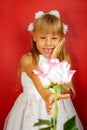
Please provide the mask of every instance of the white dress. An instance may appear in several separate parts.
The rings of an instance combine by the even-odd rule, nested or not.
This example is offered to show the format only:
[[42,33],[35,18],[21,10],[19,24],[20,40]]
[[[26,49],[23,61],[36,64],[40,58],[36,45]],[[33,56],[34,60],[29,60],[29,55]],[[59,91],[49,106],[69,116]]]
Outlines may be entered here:
[[[39,130],[39,127],[35,127],[33,126],[38,120],[39,119],[50,119],[52,116],[52,114],[50,115],[47,114],[46,109],[45,103],[44,101],[39,94],[34,85],[32,80],[29,78],[25,72],[22,72],[21,78],[21,82],[23,87],[23,91],[16,100],[14,104],[5,121],[4,127],[3,130]],[[58,100],[58,125],[57,130],[63,130],[63,125],[65,122],[66,121],[73,116],[76,115],[76,122],[79,130],[83,130],[83,127],[76,112],[72,103],[71,99],[70,98],[68,99],[64,99]],[[41,55],[39,57],[39,65],[42,62],[48,60]],[[41,79],[42,82],[45,87],[46,85],[46,81],[45,79]]]

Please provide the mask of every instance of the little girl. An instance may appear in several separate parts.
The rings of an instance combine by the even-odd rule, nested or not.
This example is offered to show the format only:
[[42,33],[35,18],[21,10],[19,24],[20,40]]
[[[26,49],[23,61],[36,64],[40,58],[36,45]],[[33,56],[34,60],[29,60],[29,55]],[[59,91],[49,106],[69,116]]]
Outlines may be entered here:
[[[35,14],[35,18],[34,22],[29,25],[28,30],[29,31],[31,32],[32,36],[32,50],[26,54],[23,55],[21,59],[19,71],[20,73],[21,83],[23,87],[23,91],[19,96],[15,102],[13,107],[12,108],[5,121],[4,128],[3,130],[39,130],[40,128],[39,126],[35,127],[34,125],[38,120],[39,119],[51,119],[52,114],[52,108],[54,99],[54,95],[53,92],[49,89],[45,89],[47,86],[46,87],[46,82],[43,78],[43,81],[40,80],[40,76],[37,76],[32,73],[33,70],[39,70],[39,65],[45,61],[49,58],[59,58],[60,61],[64,60],[68,60],[69,63],[69,57],[66,52],[65,49],[64,45],[65,39],[64,37],[67,31],[67,25],[61,22],[60,15],[58,11],[56,10],[51,10],[53,11],[47,12],[40,11]],[[82,124],[81,123],[75,110],[71,100],[70,98],[70,94],[68,93],[58,95],[58,109],[59,107],[58,114],[58,123],[57,130],[63,130],[63,126],[66,121],[73,116],[76,115],[76,124],[79,130],[83,130]],[[71,89],[74,94],[74,89],[71,84]]]

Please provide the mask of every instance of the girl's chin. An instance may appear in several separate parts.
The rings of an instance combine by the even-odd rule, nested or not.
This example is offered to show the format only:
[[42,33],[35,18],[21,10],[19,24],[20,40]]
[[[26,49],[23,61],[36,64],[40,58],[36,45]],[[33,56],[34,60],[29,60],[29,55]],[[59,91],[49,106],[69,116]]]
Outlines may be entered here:
[[51,54],[44,53],[43,56],[44,54],[44,56],[49,58],[51,55]]
[[52,54],[52,52],[47,53],[49,52],[41,52],[42,55],[49,58]]

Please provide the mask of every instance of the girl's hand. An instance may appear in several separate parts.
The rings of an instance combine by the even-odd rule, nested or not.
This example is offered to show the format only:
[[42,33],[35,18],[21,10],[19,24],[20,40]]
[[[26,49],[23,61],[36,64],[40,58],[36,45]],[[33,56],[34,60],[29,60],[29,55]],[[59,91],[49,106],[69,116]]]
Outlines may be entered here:
[[53,51],[53,54],[52,52],[51,58],[57,58],[59,54],[60,53],[64,43],[65,43],[65,37],[60,41],[59,42]]
[[[50,115],[52,107],[54,100],[54,95],[55,94],[51,93],[48,98],[46,102],[46,107],[48,115],[49,113]],[[70,94],[62,94],[58,95],[58,99],[57,97],[58,101],[60,99],[66,99],[70,97]]]

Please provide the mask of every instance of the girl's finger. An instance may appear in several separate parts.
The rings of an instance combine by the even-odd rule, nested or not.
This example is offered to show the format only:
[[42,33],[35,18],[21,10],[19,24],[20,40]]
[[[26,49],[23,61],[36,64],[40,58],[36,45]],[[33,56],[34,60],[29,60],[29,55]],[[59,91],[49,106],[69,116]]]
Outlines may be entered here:
[[60,94],[59,96],[58,94],[58,99],[66,99],[70,97],[70,94]]
[[59,54],[60,53],[64,43],[65,43],[65,38],[63,38],[63,40],[59,42],[53,51],[53,54],[52,52],[51,58],[57,58]]
[[65,42],[65,36],[62,40],[62,41],[59,42],[56,48],[57,48],[57,49],[62,47]]

